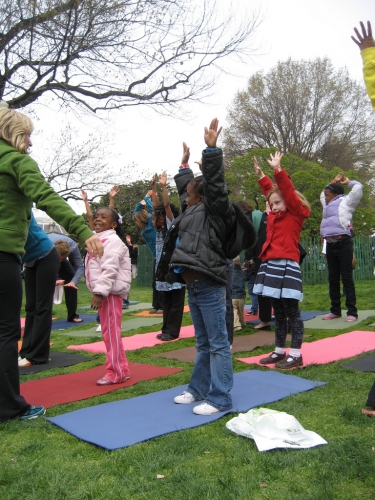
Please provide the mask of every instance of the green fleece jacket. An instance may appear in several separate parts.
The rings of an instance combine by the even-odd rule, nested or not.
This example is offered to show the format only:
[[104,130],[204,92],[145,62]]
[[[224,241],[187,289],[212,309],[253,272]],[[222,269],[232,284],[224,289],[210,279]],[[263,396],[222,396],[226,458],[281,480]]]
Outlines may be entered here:
[[373,109],[375,112],[375,47],[371,47],[361,51],[361,54],[363,62],[363,71],[364,79],[368,95],[370,97]]
[[26,154],[22,154],[5,141],[0,140],[0,251],[23,255],[29,226],[32,202],[36,203],[37,208],[43,210],[54,220],[65,228],[68,232],[76,235],[83,242],[94,234],[85,223],[83,218],[77,215],[74,211],[53,189],[42,176],[36,162]]

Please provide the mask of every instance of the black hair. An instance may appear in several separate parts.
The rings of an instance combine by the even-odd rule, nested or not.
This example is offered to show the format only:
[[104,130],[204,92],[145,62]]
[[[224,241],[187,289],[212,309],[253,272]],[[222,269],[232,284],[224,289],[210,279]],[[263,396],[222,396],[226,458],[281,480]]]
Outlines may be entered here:
[[341,195],[344,194],[344,189],[342,185],[338,183],[330,183],[323,189],[327,189],[337,195]]
[[189,184],[192,185],[196,195],[199,196],[204,196],[203,185],[203,177],[204,176],[200,175],[199,176],[192,178]]
[[[165,220],[166,218],[166,211],[164,205],[159,205],[154,208],[154,211],[156,219],[160,217],[164,217]],[[172,212],[174,218],[176,218],[180,215],[178,208],[172,203],[169,204],[169,205]],[[167,227],[165,223],[162,229],[163,231],[163,237],[165,237],[167,231]]]
[[122,227],[121,228],[120,218],[119,214],[114,210],[108,207],[99,207],[98,210],[100,209],[104,209],[110,212],[111,213],[112,221],[117,223],[117,225],[114,229],[117,235],[122,241],[124,238],[124,233]]

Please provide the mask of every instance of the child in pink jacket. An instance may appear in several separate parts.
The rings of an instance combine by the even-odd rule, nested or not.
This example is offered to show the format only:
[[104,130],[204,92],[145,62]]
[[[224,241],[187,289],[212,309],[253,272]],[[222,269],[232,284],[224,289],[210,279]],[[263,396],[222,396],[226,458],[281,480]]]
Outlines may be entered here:
[[131,277],[131,266],[128,248],[120,238],[121,230],[117,212],[108,208],[99,208],[94,217],[94,229],[104,247],[104,253],[102,258],[95,258],[87,253],[85,265],[86,283],[93,296],[91,308],[100,310],[100,317],[102,328],[102,334],[106,349],[106,375],[95,383],[101,386],[121,383],[130,378],[130,374],[127,360],[123,346],[121,336],[122,312],[122,300],[127,298],[130,289]]

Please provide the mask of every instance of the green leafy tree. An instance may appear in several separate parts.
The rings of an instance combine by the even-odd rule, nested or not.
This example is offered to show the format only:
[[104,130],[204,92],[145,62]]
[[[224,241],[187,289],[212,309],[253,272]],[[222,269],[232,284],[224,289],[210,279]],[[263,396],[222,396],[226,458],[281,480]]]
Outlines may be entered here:
[[[306,197],[311,206],[311,217],[305,221],[302,236],[320,237],[320,225],[322,217],[322,206],[320,200],[320,195],[323,189],[341,170],[336,167],[328,172],[322,165],[299,158],[293,154],[287,153],[282,158],[282,166],[289,174],[296,189]],[[253,164],[253,157],[256,156],[259,164],[263,171],[272,178],[272,170],[267,161],[270,157],[270,153],[274,153],[275,148],[265,149],[254,149],[248,154],[243,157],[234,159],[229,170],[225,174],[232,201],[244,200],[261,210],[265,210],[265,201],[258,184],[258,178],[254,171]],[[359,206],[354,212],[353,225],[355,234],[362,235],[369,235],[375,231],[375,215],[370,202],[371,198],[369,186],[364,185],[364,195]],[[352,180],[359,180],[358,172],[351,170],[344,173]],[[348,192],[348,188],[344,187],[345,192]]]
[[294,61],[290,59],[279,63],[267,73],[258,72],[250,77],[246,89],[237,93],[229,109],[228,120],[229,125],[224,132],[224,148],[227,169],[235,157],[245,155],[254,148],[267,148],[274,147],[281,151],[294,154],[300,158],[321,164],[328,170],[338,167],[343,171],[356,170],[364,181],[374,178],[375,140],[375,116],[372,110],[363,84],[351,79],[346,69],[335,70],[329,58],[311,60]]

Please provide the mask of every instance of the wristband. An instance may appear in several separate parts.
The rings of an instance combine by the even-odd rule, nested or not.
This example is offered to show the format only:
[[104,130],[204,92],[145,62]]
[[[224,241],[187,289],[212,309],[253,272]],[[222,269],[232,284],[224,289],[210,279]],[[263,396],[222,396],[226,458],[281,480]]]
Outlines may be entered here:
[[190,168],[188,163],[184,163],[186,164],[182,164],[179,168],[180,169]]
[[152,196],[157,196],[157,192],[155,190],[153,193],[152,191]]

